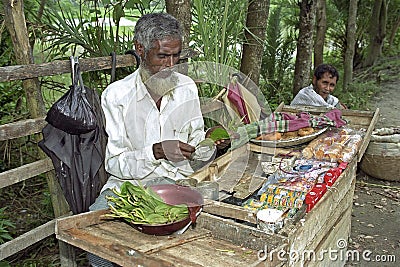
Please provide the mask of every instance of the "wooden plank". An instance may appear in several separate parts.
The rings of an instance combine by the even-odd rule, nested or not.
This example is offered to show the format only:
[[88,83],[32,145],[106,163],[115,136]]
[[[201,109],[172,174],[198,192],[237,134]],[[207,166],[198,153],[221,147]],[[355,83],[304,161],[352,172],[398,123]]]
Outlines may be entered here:
[[243,208],[243,207],[230,204],[217,201],[209,200],[205,200],[205,204],[203,207],[203,211],[207,213],[224,217],[229,218],[236,219],[248,222],[254,224],[258,223],[257,222],[256,217],[256,212],[248,209]]
[[[90,232],[93,236],[102,238],[106,237],[114,240],[118,240],[120,245],[126,246],[130,246],[134,245],[136,250],[147,255],[153,254],[159,251],[163,248],[170,248],[184,244],[189,242],[193,242],[200,239],[211,237],[211,231],[200,228],[189,228],[185,233],[180,235],[176,234],[173,234],[169,236],[160,236],[148,235],[141,233],[125,222],[121,221],[117,221],[105,221],[83,228],[85,231]],[[129,237],[126,236],[129,232]]]
[[[333,231],[340,227],[340,230],[349,229],[351,228],[351,211],[353,203],[350,201],[354,195],[351,190],[345,196],[340,202],[340,208],[336,209],[330,219],[319,232],[315,236],[315,238],[311,240],[307,243],[306,247],[313,250],[318,251],[321,249],[327,249],[326,244],[331,245],[331,249],[336,249],[336,243],[339,239],[344,238],[346,239],[350,236],[343,234],[347,231]],[[355,180],[354,182],[354,188],[355,186]],[[339,226],[343,224],[343,227]]]
[[301,152],[296,148],[296,150],[292,148],[293,149],[281,148],[277,148],[262,146],[252,143],[250,143],[250,150],[254,152],[272,155],[277,155],[279,154],[288,155],[288,154],[297,156],[297,157],[301,156]]
[[274,111],[281,112],[295,113],[304,112],[308,112],[312,114],[319,114],[328,112],[328,111],[332,109],[324,107],[305,106],[295,106],[285,105],[281,106],[281,105]]
[[[229,167],[230,164],[244,153],[247,153],[248,149],[248,145],[244,145],[232,151],[228,152],[222,156],[213,161],[213,163],[217,166],[219,173],[223,173],[224,170]],[[209,179],[209,175],[210,175],[209,169],[207,164],[205,167],[197,171],[190,176],[188,177],[196,179],[198,181],[210,180]]]
[[[0,82],[29,79],[38,77],[58,75],[60,74],[71,73],[71,65],[70,60],[58,60],[52,62],[39,64],[19,65],[9,66],[0,68]],[[80,67],[82,72],[93,71],[107,69],[111,69],[112,65],[111,56],[106,57],[91,58],[83,59],[79,59]],[[136,65],[136,61],[134,55],[117,55],[116,60],[116,64],[117,68],[123,67],[127,67]]]
[[[157,261],[168,265],[179,266],[237,266],[241,263],[252,264],[258,261],[258,253],[250,248],[246,248],[244,242],[234,243],[215,237],[213,231],[202,227],[198,223],[194,229],[190,228],[183,235],[158,236],[148,235],[141,233],[130,226],[126,223],[114,220],[101,220],[100,216],[108,211],[104,210],[102,211],[90,212],[56,220],[57,222],[56,235],[58,239],[100,256],[123,266],[132,266],[132,262],[149,266],[148,262]],[[253,239],[260,235],[269,238],[265,233],[256,230],[256,235],[246,237]],[[243,226],[237,224],[240,234]],[[199,217],[207,217],[207,214],[203,212]],[[137,258],[133,259],[128,254],[132,254]]]
[[59,240],[58,243],[59,248],[60,266],[63,267],[77,267],[76,256],[76,252],[74,247],[64,242]]
[[[171,243],[171,239],[167,240],[170,242],[164,242],[164,244],[157,244],[157,246],[144,252],[146,254],[152,254],[161,252],[163,250],[168,249],[186,244],[190,242],[197,241],[200,239],[203,239],[211,236],[211,232],[206,232],[208,233],[201,234],[191,235],[193,236],[182,235],[183,239],[173,240]],[[188,232],[190,233],[188,234],[192,233],[194,232]]]
[[211,266],[215,267],[238,266],[254,266],[258,261],[258,252],[242,246],[235,245],[225,241],[213,238],[209,238],[205,239],[196,240],[196,242],[185,243],[185,244],[160,251],[157,255],[157,258],[173,260],[174,264],[173,266]]
[[[333,224],[329,231],[322,232],[321,235],[325,233],[324,237],[316,247],[313,243],[306,247],[316,248],[311,251],[315,251],[316,258],[309,261],[306,260],[304,263],[308,266],[316,266],[314,267],[323,266],[336,267],[344,266],[346,259],[346,247],[341,247],[342,244],[347,244],[350,235],[351,221],[351,217],[352,205],[350,205]],[[328,251],[337,252],[330,255],[328,253],[324,253],[324,251]]]
[[[331,110],[330,108],[319,107],[309,106],[296,106],[284,105],[283,107],[279,106],[279,110],[277,107],[276,111],[283,112],[289,112],[293,113],[304,112],[308,112],[312,114],[318,114],[325,113]],[[343,116],[348,116],[367,117],[372,117],[373,111],[354,110],[348,109],[344,109],[340,110]]]
[[228,218],[224,218],[210,214],[206,213],[202,213],[198,218],[196,223],[196,227],[200,227],[209,230],[215,238],[223,240],[255,250],[264,250],[266,243],[270,249],[276,248],[284,244],[288,244],[289,240],[285,237],[279,234],[270,235],[260,230],[253,226],[240,223],[234,221]]
[[45,173],[54,169],[54,167],[50,158],[39,160],[4,172],[0,173],[0,188],[6,187],[11,185],[31,178],[41,174]]
[[107,208],[102,210],[92,211],[78,214],[73,216],[73,218],[71,217],[66,217],[57,219],[56,224],[56,234],[60,234],[59,231],[61,231],[73,228],[83,228],[87,226],[96,224],[100,223],[102,219],[101,220],[102,215],[106,214],[110,212]]
[[352,116],[343,116],[341,117],[347,121],[347,125],[349,125],[352,127],[360,129],[363,128],[365,129],[366,128],[370,125],[372,116],[372,113],[371,116],[368,117],[364,116],[360,116],[356,115]]
[[133,246],[129,246],[123,245],[117,240],[94,235],[90,232],[82,228],[74,228],[57,233],[59,233],[56,237],[60,240],[78,247],[86,251],[97,255],[103,258],[122,266],[135,266],[139,265],[148,266],[171,266],[171,262],[164,261],[151,256],[148,256],[140,252]]
[[21,235],[16,238],[5,243],[0,246],[0,261],[28,247],[33,244],[34,244],[55,233],[55,219],[52,220]]
[[[4,67],[0,67],[0,82],[4,82],[11,81],[28,79],[46,76],[51,76],[68,73],[71,73],[70,60],[60,60],[51,62],[39,64],[17,65]],[[111,56],[103,57],[80,59],[79,60],[81,71],[85,72],[103,70],[112,68],[112,63]],[[116,55],[116,68],[136,66],[136,60],[134,56],[130,54],[125,55]],[[197,53],[190,49],[183,49],[180,59],[186,59],[197,55]]]
[[10,140],[16,138],[22,137],[38,133],[40,133],[43,128],[48,123],[44,120],[44,116],[39,118],[23,120],[7,124],[1,125],[0,126],[0,141]]
[[372,119],[368,128],[366,132],[360,147],[357,155],[358,157],[358,162],[360,162],[370,142],[371,137],[372,133],[375,128],[375,126],[379,119],[379,108],[377,108]]

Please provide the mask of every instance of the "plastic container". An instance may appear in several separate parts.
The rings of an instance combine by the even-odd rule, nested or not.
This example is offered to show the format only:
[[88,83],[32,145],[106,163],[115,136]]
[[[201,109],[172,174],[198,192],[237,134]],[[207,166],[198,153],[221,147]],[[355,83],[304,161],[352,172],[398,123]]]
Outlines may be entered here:
[[272,234],[276,233],[278,231],[282,228],[284,224],[283,211],[275,209],[264,209],[257,212],[257,227],[267,233]]
[[219,197],[219,185],[217,182],[209,181],[202,181],[201,183],[200,181],[194,189],[198,191],[203,197],[205,199],[217,200]]

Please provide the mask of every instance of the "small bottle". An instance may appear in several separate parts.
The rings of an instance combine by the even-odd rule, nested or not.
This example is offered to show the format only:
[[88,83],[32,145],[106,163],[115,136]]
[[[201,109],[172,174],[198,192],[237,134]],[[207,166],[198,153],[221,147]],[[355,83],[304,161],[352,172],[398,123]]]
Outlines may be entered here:
[[209,177],[210,181],[217,181],[219,178],[219,172],[217,163],[211,163],[209,166]]

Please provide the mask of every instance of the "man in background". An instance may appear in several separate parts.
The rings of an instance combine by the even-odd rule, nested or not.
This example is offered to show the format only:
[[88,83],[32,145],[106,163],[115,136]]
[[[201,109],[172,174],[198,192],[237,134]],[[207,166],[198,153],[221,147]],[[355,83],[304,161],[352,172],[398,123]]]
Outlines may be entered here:
[[300,90],[296,96],[295,96],[290,105],[293,106],[299,105],[306,106],[320,106],[332,108],[345,109],[346,107],[340,102],[338,98],[332,95],[333,92],[339,79],[339,74],[335,67],[331,65],[327,64],[321,64],[315,69],[311,85]]

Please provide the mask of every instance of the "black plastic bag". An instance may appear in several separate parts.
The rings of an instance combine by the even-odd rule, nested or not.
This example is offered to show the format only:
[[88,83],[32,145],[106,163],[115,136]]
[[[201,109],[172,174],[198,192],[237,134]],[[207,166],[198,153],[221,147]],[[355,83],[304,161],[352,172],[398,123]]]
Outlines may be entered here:
[[56,128],[71,134],[83,134],[93,130],[96,128],[96,116],[87,98],[86,92],[91,89],[85,86],[84,87],[79,65],[78,60],[71,57],[72,79],[73,83],[68,91],[57,101],[53,105],[48,112],[46,117],[46,121]]

